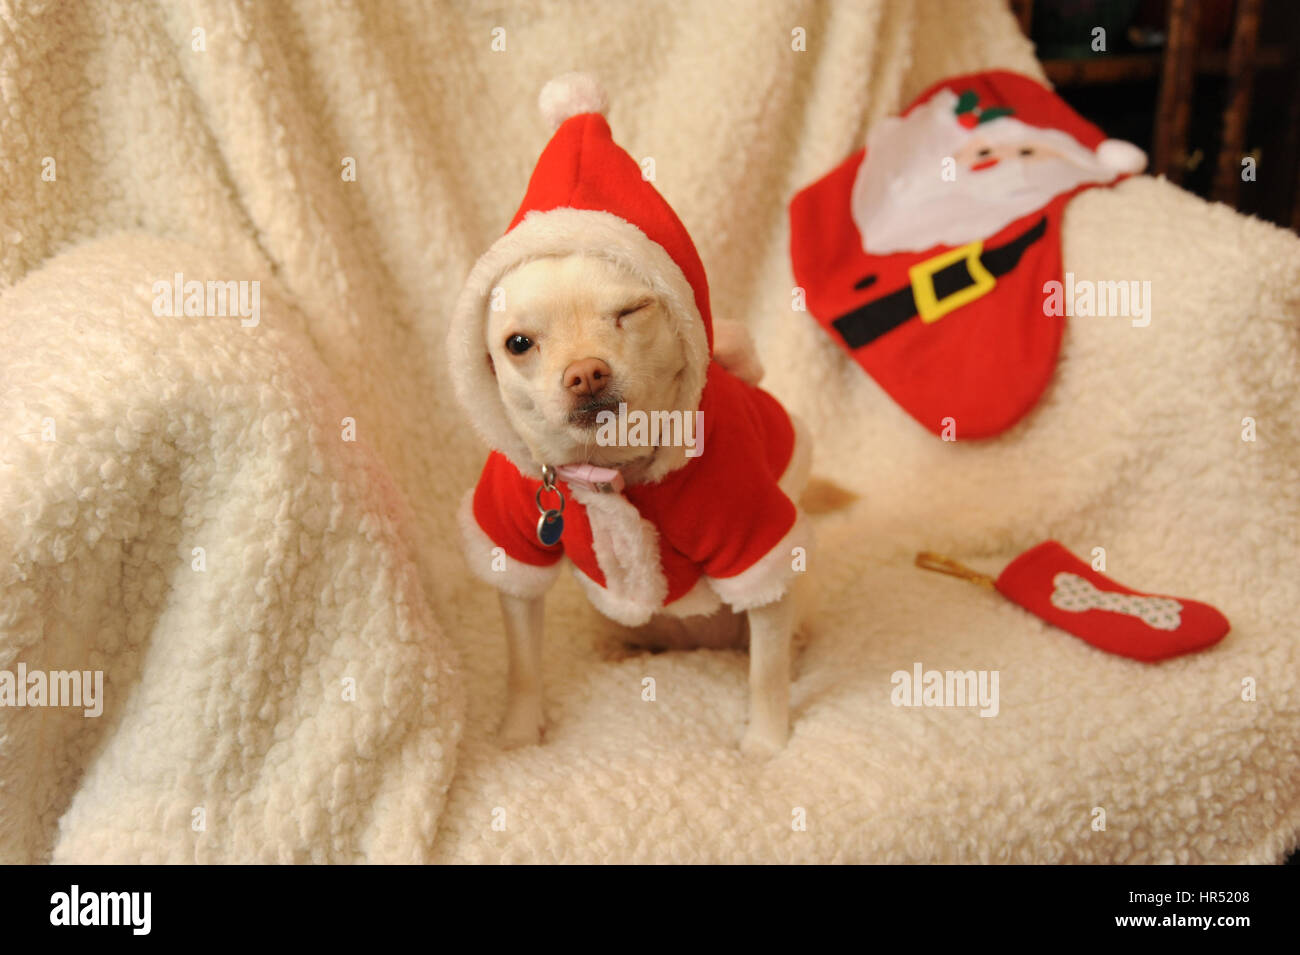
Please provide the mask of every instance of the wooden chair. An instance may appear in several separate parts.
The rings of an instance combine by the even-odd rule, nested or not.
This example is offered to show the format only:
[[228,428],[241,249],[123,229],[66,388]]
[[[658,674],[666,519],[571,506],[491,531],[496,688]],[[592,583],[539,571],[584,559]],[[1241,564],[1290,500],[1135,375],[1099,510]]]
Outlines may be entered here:
[[[1168,0],[1167,43],[1163,54],[1137,54],[1093,60],[1044,62],[1045,70],[1055,85],[1140,79],[1159,74],[1159,88],[1155,120],[1151,172],[1181,184],[1188,167],[1188,140],[1195,79],[1198,69],[1225,72],[1228,84],[1227,102],[1222,117],[1222,133],[1211,197],[1235,207],[1238,203],[1244,146],[1257,66],[1276,66],[1295,58],[1295,51],[1274,47],[1264,50],[1258,44],[1262,0],[1236,0],[1232,35],[1227,55],[1200,55],[1198,40],[1199,0]],[[1293,97],[1288,126],[1288,154],[1294,157],[1300,149],[1300,96]],[[1022,30],[1030,36],[1035,0],[1009,0]],[[1300,182],[1297,182],[1292,225],[1300,231]]]

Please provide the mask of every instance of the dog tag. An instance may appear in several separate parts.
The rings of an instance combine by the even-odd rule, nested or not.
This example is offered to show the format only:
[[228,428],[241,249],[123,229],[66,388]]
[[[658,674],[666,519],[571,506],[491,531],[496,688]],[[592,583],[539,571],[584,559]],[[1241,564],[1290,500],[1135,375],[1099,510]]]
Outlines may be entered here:
[[[564,495],[555,485],[556,472],[550,465],[542,465],[542,486],[538,488],[534,499],[540,515],[537,525],[537,537],[544,546],[553,546],[560,541],[564,529],[563,513],[566,503]],[[554,493],[558,498],[558,509],[544,507],[541,500],[543,492]]]
[[552,546],[560,541],[563,531],[564,523],[561,511],[549,509],[543,512],[538,521],[537,528],[537,535],[540,542],[547,547]]

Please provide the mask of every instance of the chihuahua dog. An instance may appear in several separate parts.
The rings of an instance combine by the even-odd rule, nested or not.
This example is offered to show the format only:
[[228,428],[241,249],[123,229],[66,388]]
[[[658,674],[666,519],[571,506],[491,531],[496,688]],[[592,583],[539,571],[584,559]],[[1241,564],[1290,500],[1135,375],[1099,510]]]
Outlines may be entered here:
[[[605,446],[595,440],[598,413],[624,407],[630,412],[681,408],[685,358],[654,291],[608,261],[595,257],[574,255],[534,260],[511,270],[500,283],[506,308],[489,316],[485,341],[508,420],[538,461],[582,461],[618,471],[629,486],[643,481],[651,463],[670,456],[686,463],[686,447]],[[638,643],[659,648],[742,647],[748,634],[750,658],[750,719],[741,750],[763,756],[782,749],[788,736],[789,667],[795,614],[793,593],[739,615],[722,606],[712,613],[687,616],[660,613],[634,631]],[[499,736],[506,747],[539,742],[544,730],[540,668],[544,596],[518,597],[502,591],[500,597],[509,650],[507,710]]]
[[506,747],[539,742],[545,729],[540,671],[545,596],[564,557],[599,612],[630,628],[637,643],[673,648],[750,646],[750,714],[741,749],[770,756],[787,741],[790,653],[795,620],[794,593],[811,541],[797,502],[809,476],[810,446],[805,430],[773,398],[753,385],[761,371],[732,322],[713,323],[703,267],[685,228],[628,155],[613,143],[597,89],[581,75],[554,81],[542,94],[542,106],[557,126],[511,227],[474,266],[455,309],[448,340],[452,380],[467,416],[493,449],[477,485],[464,499],[459,520],[469,568],[499,590],[508,644],[508,702],[499,738]]

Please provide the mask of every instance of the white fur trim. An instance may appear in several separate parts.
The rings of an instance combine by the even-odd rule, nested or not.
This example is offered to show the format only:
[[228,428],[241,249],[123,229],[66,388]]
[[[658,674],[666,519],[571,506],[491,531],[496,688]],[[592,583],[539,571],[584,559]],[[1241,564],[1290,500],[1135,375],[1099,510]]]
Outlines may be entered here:
[[659,612],[680,618],[712,615],[721,607],[721,600],[713,589],[708,586],[705,578],[701,577],[689,592],[663,607]]
[[573,488],[573,495],[585,508],[592,530],[594,552],[607,585],[603,587],[574,566],[575,574],[594,607],[607,617],[628,626],[640,626],[658,612],[683,617],[712,614],[722,602],[702,577],[687,594],[664,606],[668,590],[659,555],[659,536],[657,530],[624,496]]
[[[474,489],[470,489],[463,497],[457,515],[466,562],[472,574],[501,591],[523,598],[535,597],[547,592],[557,578],[563,561],[559,560],[549,566],[538,566],[524,563],[511,557],[503,551],[494,554],[498,547],[479,526],[473,514]],[[495,570],[493,565],[500,565],[503,569]]]
[[605,616],[626,626],[636,627],[648,622],[655,615],[662,614],[680,618],[711,615],[717,612],[722,605],[722,601],[709,586],[705,578],[700,578],[692,589],[676,600],[662,607],[649,610],[642,605],[623,600],[602,587],[575,566],[574,574],[593,606]]
[[574,497],[584,507],[591,527],[593,546],[598,565],[605,579],[605,591],[626,608],[642,608],[648,614],[659,610],[667,597],[668,587],[660,561],[658,531],[652,523],[641,516],[635,506],[622,495],[571,488]]
[[521,223],[494,243],[473,267],[459,297],[450,324],[447,342],[450,371],[456,395],[471,422],[490,447],[501,452],[525,475],[540,477],[540,467],[509,423],[488,358],[485,327],[491,291],[507,271],[521,263],[543,257],[580,254],[603,258],[625,268],[648,285],[663,302],[686,354],[687,366],[681,399],[683,408],[698,408],[710,361],[707,335],[689,281],[666,251],[632,224],[608,212],[561,208],[542,212],[530,212]]
[[1096,150],[1097,159],[1104,165],[1121,173],[1139,174],[1147,165],[1147,156],[1141,149],[1132,143],[1117,139],[1106,139],[1099,144]]
[[651,608],[629,600],[604,588],[574,565],[573,573],[593,607],[604,616],[627,627],[637,627],[648,622],[660,608]]
[[757,385],[764,373],[752,336],[747,326],[735,320],[723,320],[715,319],[713,327],[714,337],[713,356],[722,366],[742,380],[752,385]]
[[792,552],[795,547],[802,547],[805,551],[805,559],[810,559],[813,546],[812,528],[800,511],[791,530],[766,554],[742,573],[726,578],[706,578],[709,585],[723,601],[737,611],[743,611],[775,602],[786,593],[795,574]]
[[571,117],[587,113],[605,114],[608,108],[607,96],[599,83],[590,73],[570,72],[554,78],[545,84],[538,97],[539,110],[552,129],[556,129]]

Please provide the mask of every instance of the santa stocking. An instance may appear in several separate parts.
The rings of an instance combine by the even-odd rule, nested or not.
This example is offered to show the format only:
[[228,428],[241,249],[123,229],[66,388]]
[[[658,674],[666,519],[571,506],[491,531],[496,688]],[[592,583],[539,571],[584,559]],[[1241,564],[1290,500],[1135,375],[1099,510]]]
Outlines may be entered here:
[[1203,649],[1220,641],[1231,627],[1225,616],[1213,607],[1196,601],[1134,591],[1098,573],[1055,541],[1046,541],[1025,552],[1007,565],[995,580],[947,558],[929,553],[917,554],[916,563],[921,567],[961,577],[995,590],[1037,616],[1107,652],[1150,663]]
[[1011,426],[1035,404],[1054,371],[1065,319],[1058,301],[1052,306],[1044,283],[1062,280],[1059,228],[1065,203],[1084,188],[1114,183],[1145,166],[1145,154],[1129,143],[1108,139],[1049,90],[1025,76],[999,71],[950,78],[931,88],[900,117],[886,119],[872,129],[865,148],[795,196],[790,206],[793,273],[815,318],[904,409],[934,433],[953,438],[992,436]]

